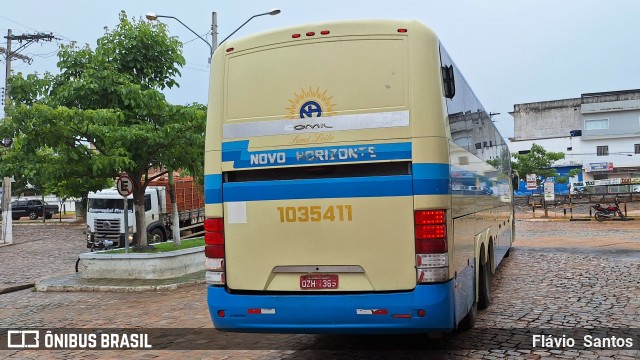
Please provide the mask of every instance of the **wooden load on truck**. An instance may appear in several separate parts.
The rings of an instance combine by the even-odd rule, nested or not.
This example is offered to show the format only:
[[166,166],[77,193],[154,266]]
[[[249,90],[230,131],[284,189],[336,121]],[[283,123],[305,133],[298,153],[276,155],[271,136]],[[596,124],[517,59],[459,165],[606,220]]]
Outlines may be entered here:
[[[174,177],[177,207],[179,212],[196,209],[204,208],[204,204],[203,187],[196,183],[192,177]],[[164,205],[167,213],[171,213],[172,209],[172,204],[169,193],[169,183],[167,177],[165,176],[154,180],[149,183],[150,186],[163,186],[166,190],[166,201]]]
[[[179,226],[182,238],[189,238],[203,234],[204,209],[204,203],[203,186],[199,185],[192,177],[186,177],[174,176],[174,180],[176,195],[176,200],[179,216]],[[168,175],[150,181],[149,186],[156,187],[163,187],[166,193],[161,198],[162,213],[164,213],[164,221],[167,229],[171,227],[172,219],[172,203],[169,191]]]

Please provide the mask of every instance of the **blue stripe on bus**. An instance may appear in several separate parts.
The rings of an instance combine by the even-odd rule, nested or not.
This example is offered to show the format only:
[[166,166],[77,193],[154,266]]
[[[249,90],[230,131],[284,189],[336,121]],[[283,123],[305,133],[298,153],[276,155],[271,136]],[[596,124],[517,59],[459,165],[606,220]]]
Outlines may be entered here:
[[[343,294],[336,292],[319,294],[255,294],[231,294],[223,287],[208,286],[207,293],[208,306],[212,320],[216,329],[223,331],[297,333],[419,333],[433,331],[451,330],[455,328],[454,281],[439,284],[419,285],[413,291],[381,293]],[[381,315],[357,314],[357,309],[386,309],[389,314]],[[275,313],[265,314],[250,314],[248,309],[273,309]],[[393,318],[392,314],[409,314],[409,318]],[[426,316],[422,317],[418,316],[418,309],[425,310]],[[219,318],[217,310],[224,310],[225,316]]]
[[258,151],[248,151],[249,140],[238,141],[226,142],[222,144],[222,162],[232,161],[234,169],[247,168],[255,168],[271,166],[290,166],[331,163],[348,163],[370,161],[411,160],[411,142],[395,143],[369,144],[339,145],[331,146],[296,148],[277,149]]
[[205,204],[217,204],[222,203],[222,174],[209,174],[204,176],[204,190]]
[[435,163],[415,163],[412,164],[414,195],[441,195],[450,194],[451,185],[449,164]]
[[340,178],[289,180],[225,183],[223,187],[223,202],[249,201],[297,199],[334,198],[372,197],[405,196],[412,196],[412,179],[410,175],[400,175],[396,176],[383,176]]
[[223,185],[221,175],[205,175],[205,200],[207,204],[215,204],[225,202],[300,199],[331,198],[376,197],[423,195],[445,195],[450,193],[449,164],[420,164],[416,163],[412,165],[413,175],[380,176],[362,177],[262,181],[227,183]]

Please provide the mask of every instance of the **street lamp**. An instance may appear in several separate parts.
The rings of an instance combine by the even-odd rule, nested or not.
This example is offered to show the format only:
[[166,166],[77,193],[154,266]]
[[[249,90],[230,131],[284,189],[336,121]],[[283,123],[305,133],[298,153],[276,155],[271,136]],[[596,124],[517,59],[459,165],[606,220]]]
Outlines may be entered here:
[[282,11],[278,9],[272,9],[271,11],[259,14],[254,15],[251,17],[224,39],[217,45],[219,45],[223,43],[233,35],[245,25],[254,18],[260,16],[269,15],[273,16],[278,14]]
[[[152,21],[159,19],[157,18],[171,18],[176,20],[177,21],[203,41],[209,46],[211,56],[213,53],[214,49],[210,43],[193,30],[176,17],[172,16],[162,15],[158,15],[155,13],[149,13],[144,16],[149,20]],[[214,18],[215,20],[215,15]]]
[[264,13],[254,15],[251,17],[235,30],[232,33],[219,43],[217,41],[217,16],[216,12],[212,12],[212,24],[211,28],[212,34],[212,43],[210,43],[202,37],[176,17],[172,16],[163,15],[159,15],[155,13],[149,13],[144,16],[151,21],[157,20],[159,18],[169,18],[174,19],[177,21],[203,41],[209,46],[211,57],[215,49],[221,44],[228,39],[233,35],[241,28],[254,18],[257,17],[267,15],[276,15],[282,12],[278,9],[273,9]]

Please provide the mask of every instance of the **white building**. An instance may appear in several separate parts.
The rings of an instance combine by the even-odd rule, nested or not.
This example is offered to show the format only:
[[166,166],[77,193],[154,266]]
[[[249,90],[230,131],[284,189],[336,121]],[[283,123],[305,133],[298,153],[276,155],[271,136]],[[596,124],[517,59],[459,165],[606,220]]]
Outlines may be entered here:
[[619,178],[622,186],[595,186],[594,192],[623,192],[632,191],[640,187],[631,185],[640,183],[640,89],[608,92],[584,94],[579,98],[539,102],[514,105],[514,111],[510,113],[514,118],[514,137],[510,139],[509,147],[512,153],[528,151],[533,143],[540,145],[548,151],[561,152],[565,153],[565,159],[557,162],[554,166],[563,167],[578,167],[582,169],[582,179],[595,185],[617,183]]

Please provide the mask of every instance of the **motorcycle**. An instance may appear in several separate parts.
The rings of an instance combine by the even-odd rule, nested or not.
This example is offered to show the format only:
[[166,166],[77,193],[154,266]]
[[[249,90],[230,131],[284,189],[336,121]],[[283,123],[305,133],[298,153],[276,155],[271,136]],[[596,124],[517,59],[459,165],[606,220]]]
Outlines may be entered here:
[[616,196],[614,204],[607,207],[603,207],[599,204],[594,205],[590,206],[595,210],[594,216],[596,220],[600,222],[609,219],[613,218],[617,215],[622,219],[624,219],[624,216],[619,206],[620,202]]
[[578,195],[588,194],[588,192],[585,187],[574,187],[572,193]]

